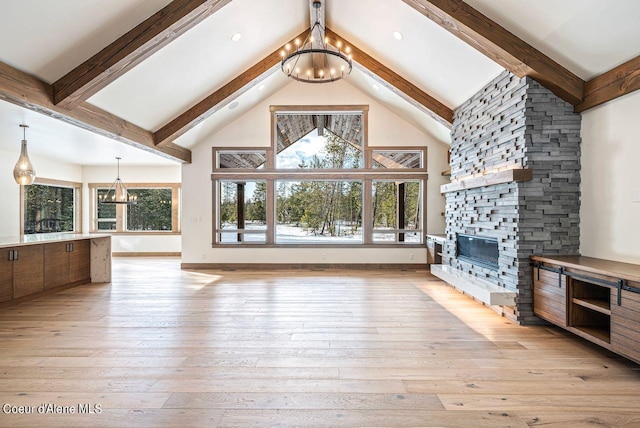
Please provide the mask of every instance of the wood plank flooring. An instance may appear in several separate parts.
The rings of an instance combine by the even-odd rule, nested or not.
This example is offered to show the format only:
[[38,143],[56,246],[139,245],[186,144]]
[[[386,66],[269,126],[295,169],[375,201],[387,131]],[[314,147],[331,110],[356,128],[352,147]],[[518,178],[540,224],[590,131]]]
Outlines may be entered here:
[[[0,310],[0,405],[32,407],[34,414],[0,413],[0,426],[180,427],[289,426],[339,427],[348,426],[545,427],[640,427],[640,366],[551,326],[520,327],[450,288],[425,271],[180,271],[178,259],[116,258],[114,262],[112,283],[81,286]],[[38,413],[38,406],[51,403],[75,414]]]

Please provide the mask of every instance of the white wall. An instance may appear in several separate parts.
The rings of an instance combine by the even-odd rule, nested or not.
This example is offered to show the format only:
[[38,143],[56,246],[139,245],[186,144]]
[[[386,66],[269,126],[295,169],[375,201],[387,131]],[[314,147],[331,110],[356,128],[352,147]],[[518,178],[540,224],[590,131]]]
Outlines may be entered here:
[[313,85],[293,82],[192,149],[193,164],[183,166],[182,172],[183,186],[183,246],[182,259],[184,263],[407,263],[426,263],[426,249],[407,248],[389,249],[364,248],[360,249],[346,248],[263,248],[234,248],[212,249],[212,194],[211,190],[212,150],[214,146],[258,147],[270,145],[270,105],[323,105],[356,104],[369,105],[369,146],[428,146],[428,168],[430,176],[427,186],[427,232],[441,234],[444,230],[444,198],[440,195],[439,186],[448,182],[440,173],[449,167],[446,162],[448,146],[421,132],[385,108],[374,100],[345,82],[337,82],[327,85]]
[[[113,234],[112,239],[112,251],[123,253],[131,252],[176,253],[181,252],[181,235],[153,235],[131,234],[123,235]],[[156,167],[144,166],[134,167],[120,166],[120,178],[126,183],[181,183],[181,165],[171,166]],[[83,216],[83,230],[88,231],[90,222],[89,215],[89,194],[88,183],[112,183],[116,177],[116,167],[94,167],[86,166],[82,168],[83,186],[83,212],[88,214]]]
[[[0,236],[16,236],[20,234],[20,187],[16,183],[13,177],[13,169],[19,156],[19,151],[9,152],[0,150],[0,196],[3,202],[3,206],[0,212]],[[51,179],[78,182],[82,182],[82,171],[79,166],[61,162],[47,158],[28,154],[36,171],[37,177]]]
[[582,149],[581,190],[582,194],[581,211],[581,255],[632,263],[640,263],[640,93],[638,91],[587,111],[582,116]]
[[[94,182],[112,183],[116,173],[115,167],[84,167],[30,154],[30,158],[36,170],[37,177],[83,183],[82,205],[82,232],[89,232],[89,195],[87,183]],[[0,213],[0,236],[16,236],[20,234],[20,188],[14,181],[12,173],[14,165],[18,158],[19,152],[12,152],[0,151],[0,194],[5,203]],[[156,235],[149,236],[131,235],[113,235],[112,240],[112,252],[181,252],[181,237],[177,235],[164,236]],[[121,178],[129,182],[181,182],[181,165],[169,167],[121,167]]]

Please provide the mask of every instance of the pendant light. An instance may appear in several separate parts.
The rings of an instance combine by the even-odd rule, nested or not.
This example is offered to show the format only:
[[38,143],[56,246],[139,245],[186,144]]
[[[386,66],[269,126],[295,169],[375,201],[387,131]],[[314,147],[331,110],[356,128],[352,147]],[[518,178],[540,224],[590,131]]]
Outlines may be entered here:
[[14,178],[17,184],[22,185],[32,185],[36,176],[35,170],[28,156],[27,150],[26,129],[29,125],[21,124],[20,127],[23,128],[23,139],[21,143],[21,151],[20,156],[14,168],[13,173]]
[[99,195],[98,204],[120,204],[133,205],[137,204],[137,195],[130,196],[126,188],[121,180],[119,176],[119,165],[121,158],[116,156],[117,164],[117,178],[109,189],[107,193],[103,195]]
[[298,38],[294,41],[295,47],[288,43],[281,51],[281,69],[286,76],[298,81],[308,83],[324,83],[333,82],[344,78],[349,75],[352,70],[352,60],[351,49],[347,46],[343,47],[341,41],[335,41],[335,47],[329,44],[329,38],[324,36],[325,30],[320,21],[320,9],[322,5],[321,0],[316,0],[311,4],[316,11],[316,19],[305,40],[301,42]]

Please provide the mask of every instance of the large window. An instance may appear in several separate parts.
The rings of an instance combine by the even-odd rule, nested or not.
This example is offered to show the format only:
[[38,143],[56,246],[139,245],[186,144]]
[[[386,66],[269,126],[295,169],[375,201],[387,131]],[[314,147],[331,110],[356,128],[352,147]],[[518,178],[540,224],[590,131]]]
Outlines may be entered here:
[[322,181],[276,181],[276,235],[275,240],[277,244],[292,243],[363,243],[362,216],[362,181],[348,181],[324,180]]
[[367,141],[367,106],[321,107],[272,106],[272,141],[269,147],[237,148],[214,148],[212,181],[214,200],[214,245],[401,245],[422,244],[425,209],[426,149],[421,147],[369,147]]
[[95,232],[106,231],[118,233],[179,233],[179,214],[180,185],[173,183],[148,183],[142,184],[132,183],[126,184],[129,194],[136,197],[137,201],[136,205],[102,204],[97,202],[107,194],[110,184],[92,183],[88,185],[91,191],[91,204],[92,218],[91,231]]
[[373,223],[373,242],[407,242],[420,243],[421,217],[422,206],[421,199],[421,181],[405,181],[399,182],[374,180],[372,185],[373,197],[372,219]]
[[220,195],[219,218],[217,241],[224,243],[231,243],[246,242],[255,243],[266,242],[266,181],[219,181],[218,186],[218,194]]
[[23,213],[22,220],[22,233],[27,234],[67,232],[73,232],[79,230],[79,205],[80,183],[74,183],[54,180],[38,179],[35,184],[22,187],[21,193],[23,201],[21,205]]
[[172,231],[172,188],[151,188],[149,189],[129,189],[129,195],[135,197],[137,204],[128,206],[126,210],[127,217],[126,226],[126,230],[131,231]]

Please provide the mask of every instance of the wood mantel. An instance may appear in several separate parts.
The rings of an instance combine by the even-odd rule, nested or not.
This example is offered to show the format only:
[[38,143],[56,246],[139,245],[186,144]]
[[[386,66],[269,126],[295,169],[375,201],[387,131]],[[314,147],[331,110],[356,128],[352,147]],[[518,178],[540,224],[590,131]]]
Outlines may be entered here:
[[447,184],[441,186],[441,193],[443,194],[456,191],[476,188],[512,182],[517,182],[530,181],[533,176],[533,169],[512,169],[493,173],[489,173],[482,176],[464,179]]

